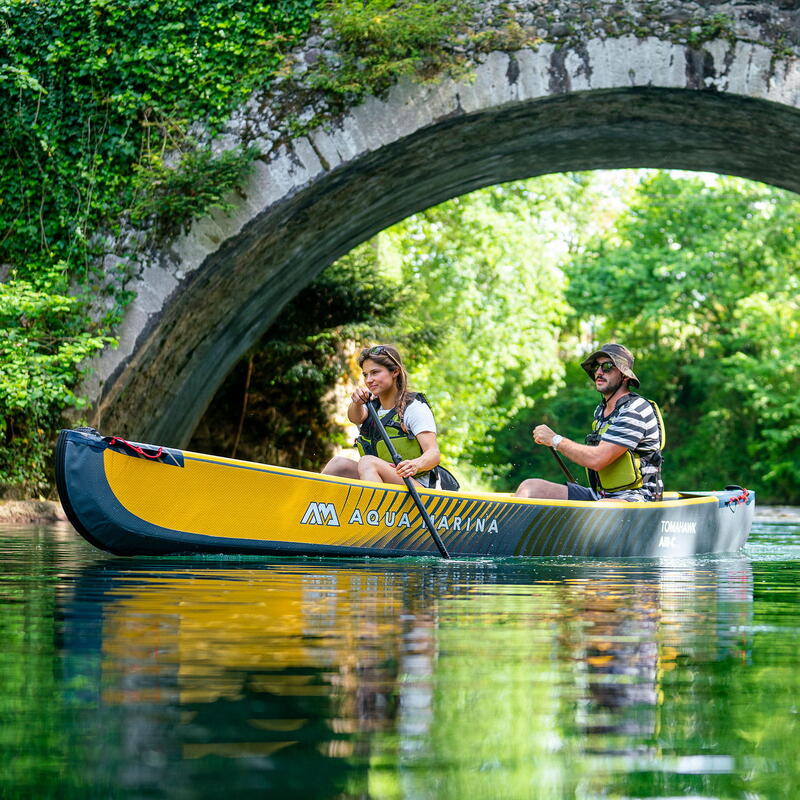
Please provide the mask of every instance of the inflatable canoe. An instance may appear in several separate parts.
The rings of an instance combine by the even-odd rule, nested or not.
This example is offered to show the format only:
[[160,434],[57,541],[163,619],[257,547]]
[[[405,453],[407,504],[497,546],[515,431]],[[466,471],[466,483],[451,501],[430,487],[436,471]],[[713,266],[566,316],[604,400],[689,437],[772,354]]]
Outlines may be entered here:
[[[60,431],[56,452],[56,484],[67,516],[79,533],[98,548],[120,555],[192,553],[379,557],[437,555],[436,545],[406,487],[366,482],[132,442],[101,435],[91,428]],[[736,551],[749,536],[755,501],[754,493],[735,486],[724,491],[669,493],[662,502],[642,503],[518,499],[507,494],[436,491],[419,488],[419,495],[451,557],[498,556],[662,557]]]

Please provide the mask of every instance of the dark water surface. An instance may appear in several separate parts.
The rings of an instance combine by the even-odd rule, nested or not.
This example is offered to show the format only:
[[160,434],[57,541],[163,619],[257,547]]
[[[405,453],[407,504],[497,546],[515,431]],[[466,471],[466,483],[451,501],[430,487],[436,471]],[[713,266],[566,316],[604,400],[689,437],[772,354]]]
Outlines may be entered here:
[[0,530],[2,633],[0,655],[0,797],[269,798],[783,798],[800,794],[800,512],[757,522],[746,549],[737,554],[689,559],[609,561],[576,559],[364,560],[229,558],[114,558],[93,549],[66,526]]

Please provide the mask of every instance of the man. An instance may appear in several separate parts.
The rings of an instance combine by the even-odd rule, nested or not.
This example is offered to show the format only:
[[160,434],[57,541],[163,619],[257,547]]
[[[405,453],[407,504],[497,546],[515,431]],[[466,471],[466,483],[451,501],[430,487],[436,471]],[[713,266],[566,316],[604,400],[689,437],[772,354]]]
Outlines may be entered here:
[[634,358],[628,349],[620,344],[608,343],[585,359],[581,365],[602,395],[602,401],[595,410],[592,431],[586,438],[587,444],[580,444],[556,433],[546,425],[539,425],[532,431],[535,443],[551,447],[587,469],[590,488],[571,482],[560,484],[540,479],[527,479],[520,484],[515,495],[520,497],[557,499],[637,502],[659,500],[663,490],[661,479],[661,454],[665,441],[663,422],[656,404],[630,391],[630,386],[639,388],[639,381],[632,369]]

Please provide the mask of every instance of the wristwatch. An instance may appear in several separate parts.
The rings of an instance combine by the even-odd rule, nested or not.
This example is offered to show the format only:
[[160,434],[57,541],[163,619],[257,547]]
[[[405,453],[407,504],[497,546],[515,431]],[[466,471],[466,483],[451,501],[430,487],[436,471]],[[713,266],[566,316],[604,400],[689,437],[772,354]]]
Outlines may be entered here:
[[555,434],[552,439],[551,444],[552,449],[556,451],[558,450],[558,446],[564,437],[558,434]]

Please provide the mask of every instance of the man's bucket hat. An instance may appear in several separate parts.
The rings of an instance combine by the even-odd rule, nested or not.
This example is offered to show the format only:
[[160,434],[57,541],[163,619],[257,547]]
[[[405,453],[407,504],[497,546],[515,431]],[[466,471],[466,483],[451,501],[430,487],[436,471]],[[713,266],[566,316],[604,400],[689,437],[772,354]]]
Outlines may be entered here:
[[581,367],[585,370],[591,379],[594,380],[594,374],[598,358],[603,355],[607,356],[623,375],[630,378],[630,386],[639,387],[640,383],[633,370],[634,357],[628,349],[622,345],[615,343],[608,343],[601,346],[601,348],[590,355],[581,363]]

